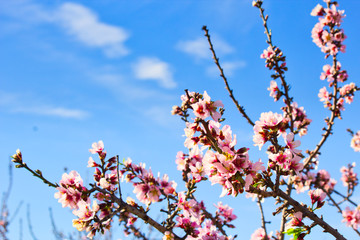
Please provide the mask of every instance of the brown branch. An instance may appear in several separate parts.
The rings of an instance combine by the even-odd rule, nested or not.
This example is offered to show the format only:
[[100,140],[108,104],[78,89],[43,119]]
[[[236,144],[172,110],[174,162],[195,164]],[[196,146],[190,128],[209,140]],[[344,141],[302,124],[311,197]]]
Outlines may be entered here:
[[120,183],[119,168],[119,155],[116,155],[117,165],[116,170],[117,168],[117,174],[118,186],[119,198],[122,199],[122,195]]
[[[98,191],[104,194],[109,194],[111,198],[112,201],[118,204],[119,208],[133,214],[144,221],[145,223],[149,224],[162,233],[165,234],[166,231],[170,231],[168,229],[157,222],[144,212],[135,207],[128,204],[121,199],[117,197],[113,194],[109,192],[94,185],[92,187],[96,189]],[[182,238],[173,233],[174,235],[174,239],[177,240],[182,240]]]
[[280,197],[287,201],[290,205],[294,207],[295,210],[303,213],[303,215],[309,218],[320,226],[324,229],[324,232],[327,232],[334,236],[337,240],[346,240],[337,230],[332,227],[321,218],[320,218],[314,213],[310,211],[307,207],[302,205],[280,189],[279,188],[275,194]]
[[260,198],[258,196],[257,199],[257,204],[258,204],[261,215],[262,228],[264,229],[265,234],[266,238],[263,240],[267,240],[269,239],[268,236],[266,228],[266,223],[263,209]]
[[342,194],[334,189],[333,192],[338,195],[344,198],[344,200],[348,201],[350,203],[356,207],[359,205],[357,204],[350,199],[349,196],[346,196]]
[[310,156],[305,160],[304,165],[304,170],[311,161],[319,152],[321,148],[331,133],[335,118],[337,117],[336,113],[339,109],[337,107],[337,103],[338,99],[337,96],[338,92],[337,83],[337,69],[336,71],[337,65],[337,55],[333,55],[333,65],[336,72],[334,75],[333,96],[333,104],[331,110],[331,115],[329,120],[325,120],[327,123],[327,128],[325,129],[325,133],[321,136],[323,136],[320,141],[316,146],[314,150],[310,152]]
[[220,76],[224,81],[225,85],[231,99],[232,99],[238,110],[248,122],[250,125],[254,126],[254,123],[246,113],[244,107],[240,105],[236,99],[233,94],[233,90],[230,87],[226,77],[225,76],[223,69],[221,66],[219,62],[219,59],[216,54],[212,43],[211,40],[207,26],[203,26],[202,30],[205,32],[205,37],[206,35],[213,57],[214,61],[218,68],[220,72]]
[[[290,204],[286,201],[284,205],[284,207],[282,211],[282,214],[280,228],[280,240],[283,240],[284,238],[285,225],[287,220],[286,219],[286,212],[288,208],[288,204]],[[286,193],[290,198],[291,195],[292,186],[291,182],[288,186]]]

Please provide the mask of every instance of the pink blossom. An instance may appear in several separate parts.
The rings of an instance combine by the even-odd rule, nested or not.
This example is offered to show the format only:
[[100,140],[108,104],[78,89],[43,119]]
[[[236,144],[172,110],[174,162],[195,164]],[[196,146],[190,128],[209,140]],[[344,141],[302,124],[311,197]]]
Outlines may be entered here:
[[321,208],[324,204],[325,202],[323,201],[327,195],[326,194],[323,190],[319,189],[314,189],[316,190],[310,190],[309,193],[308,193],[311,198],[311,202],[313,206],[316,202],[317,204],[317,208]]
[[318,47],[322,48],[322,47],[324,44],[323,35],[329,32],[324,31],[323,27],[321,23],[317,23],[312,30],[312,35],[313,41]]
[[355,152],[360,152],[360,129],[358,132],[354,134],[352,140],[351,138],[351,142],[350,146],[354,149]]
[[90,204],[84,201],[80,201],[78,204],[78,209],[74,210],[73,213],[75,215],[81,220],[84,221],[88,221],[93,219],[95,215],[95,214],[99,209],[100,208],[96,201],[93,201],[93,206],[94,207],[90,208]]
[[126,226],[130,226],[134,224],[136,222],[137,218],[135,217],[129,217],[127,221],[127,222]]
[[162,179],[158,179],[157,181],[159,182],[160,187],[166,195],[173,194],[174,194],[175,190],[177,186],[177,183],[174,181],[169,182],[169,178],[167,174],[164,174]]
[[98,165],[93,159],[92,157],[89,157],[88,164],[87,168],[88,167],[97,167]]
[[81,201],[82,193],[82,192],[87,190],[83,186],[83,180],[82,180],[80,175],[75,171],[71,171],[69,174],[65,173],[62,176],[62,178],[59,183],[60,186],[56,188],[59,192],[55,193],[54,197],[60,200],[58,200],[61,204],[62,202],[62,207],[69,207],[72,209],[77,209],[79,201]]
[[270,83],[270,87],[267,89],[270,93],[270,96],[274,98],[274,101],[277,101],[279,97],[278,94],[279,96],[279,89],[277,84],[275,80],[274,82],[273,79]]
[[303,168],[304,167],[303,163],[300,163],[301,159],[302,158],[296,155],[294,155],[292,159],[291,157],[288,168],[291,170],[293,170],[298,176],[300,173],[300,172]]
[[215,213],[223,218],[223,220],[221,220],[223,224],[234,220],[238,217],[237,216],[233,214],[233,209],[227,205],[223,205],[222,202],[218,202],[218,204],[214,206],[218,209]]
[[204,224],[204,227],[198,229],[198,233],[196,237],[195,238],[192,236],[191,236],[186,239],[193,240],[225,240],[229,238],[227,238],[221,234],[210,220],[206,220]]
[[329,93],[326,88],[327,87],[324,87],[320,89],[318,96],[320,99],[320,101],[324,102],[324,107],[330,107],[331,105],[330,101],[330,97]]
[[265,166],[264,168],[263,164],[260,159],[259,161],[254,163],[250,163],[250,165],[247,170],[247,173],[245,181],[245,189],[248,190],[250,186],[253,182],[253,180],[256,174],[260,171],[265,171]]
[[325,12],[323,7],[319,4],[312,10],[311,15],[312,16],[323,16]]
[[355,229],[358,229],[360,225],[360,211],[356,208],[353,210],[348,207],[346,207],[345,210],[342,211],[343,218],[342,222],[345,222],[347,226],[351,227]]
[[200,226],[195,220],[188,217],[182,216],[178,216],[176,219],[177,223],[178,222],[176,226],[181,228],[188,232],[192,233],[191,235],[195,237],[199,234],[199,231],[196,229],[200,227]]
[[270,46],[265,50],[263,52],[260,56],[260,58],[267,59],[271,59],[275,54],[275,53],[271,46]]
[[216,111],[218,107],[224,107],[221,101],[217,101],[213,102],[210,97],[207,93],[208,92],[204,91],[203,98],[198,101],[198,102],[191,105],[194,111],[195,116],[200,118],[204,120],[205,119],[210,116],[216,121],[218,121],[221,116],[221,114],[220,113]]
[[176,156],[176,160],[175,161],[177,165],[177,169],[181,171],[185,170],[186,161],[185,158],[185,154],[181,151],[179,151]]
[[289,222],[288,221],[285,228],[288,229],[294,227],[299,227],[304,225],[303,221],[302,223],[303,216],[302,212],[296,212],[290,215],[291,219]]
[[266,236],[265,231],[263,228],[259,228],[251,235],[251,239],[249,240],[265,240],[270,239],[271,236]]
[[102,140],[101,139],[98,143],[94,142],[92,145],[92,147],[93,148],[89,149],[90,153],[95,154],[95,153],[99,153],[100,154],[104,149],[104,144]]
[[301,144],[300,140],[298,140],[294,141],[294,135],[293,133],[289,133],[288,135],[287,133],[285,140],[284,138],[286,145],[291,152],[295,154],[297,154],[301,153],[301,150],[295,149],[297,147],[301,145]]
[[337,183],[336,180],[330,178],[330,174],[326,170],[322,169],[323,170],[319,170],[318,174],[317,172],[317,177],[319,181],[319,185],[324,188],[326,192],[331,192],[334,188],[335,184]]
[[110,187],[110,183],[108,182],[107,182],[106,178],[101,178],[99,182],[99,183],[102,188],[106,189]]
[[351,84],[347,84],[340,88],[340,95],[344,97],[347,104],[348,102],[349,104],[353,102],[353,97],[354,93],[356,90],[356,88],[355,83],[349,83]]
[[282,124],[283,119],[284,119],[282,115],[277,113],[274,113],[270,111],[271,112],[262,113],[259,120],[255,122],[255,124],[253,128],[254,132],[253,140],[255,146],[259,146],[259,150],[264,144],[264,143],[268,141],[273,134],[279,135],[280,133],[285,131],[284,130]]
[[348,186],[354,187],[355,186],[358,184],[358,180],[357,175],[353,170],[353,169],[355,166],[355,162],[353,163],[347,167],[342,167],[340,170],[340,171],[342,174],[341,180],[343,183],[343,185],[347,187]]

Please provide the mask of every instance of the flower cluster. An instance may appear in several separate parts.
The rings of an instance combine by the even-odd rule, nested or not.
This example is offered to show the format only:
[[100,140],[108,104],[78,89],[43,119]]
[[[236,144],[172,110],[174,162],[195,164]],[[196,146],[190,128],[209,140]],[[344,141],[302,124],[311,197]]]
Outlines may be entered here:
[[345,45],[343,45],[343,41],[346,39],[346,35],[344,33],[343,29],[334,27],[340,27],[342,20],[345,16],[343,10],[337,10],[335,4],[331,2],[330,7],[325,8],[319,4],[315,7],[311,13],[312,16],[319,16],[319,21],[314,27],[312,31],[312,35],[313,41],[317,46],[321,48],[322,52],[323,52],[329,55],[337,55],[338,51],[345,52]]
[[341,180],[343,183],[343,185],[352,189],[354,187],[358,185],[358,180],[357,175],[354,171],[353,169],[355,166],[355,162],[351,164],[350,163],[348,167],[345,167],[345,166],[340,169],[340,171],[342,174]]
[[234,214],[233,213],[233,209],[227,205],[223,205],[222,202],[220,202],[215,206],[217,209],[216,214],[216,218],[219,219],[219,222],[224,225],[226,225],[230,227],[234,227],[233,225],[229,225],[229,221],[230,222],[236,219],[238,217]]
[[87,236],[91,239],[96,233],[102,229],[110,227],[110,219],[104,222],[99,221],[104,217],[104,214],[98,218],[96,214],[100,211],[100,206],[94,199],[92,207],[90,203],[89,192],[83,185],[83,181],[80,175],[76,171],[72,171],[68,174],[64,173],[59,183],[60,187],[57,187],[58,192],[54,193],[54,197],[57,198],[62,205],[62,207],[68,207],[73,210],[73,214],[79,218],[73,220],[73,226],[77,228],[77,230],[82,231],[87,230],[85,231],[89,232]]
[[282,52],[279,48],[270,46],[266,49],[262,51],[264,52],[260,55],[260,58],[265,59],[266,67],[270,69],[270,70],[274,68],[278,73],[282,73],[285,71],[287,71],[286,63],[286,59]]
[[[322,52],[326,53],[326,58],[331,55],[334,57],[333,65],[327,64],[323,66],[323,71],[320,76],[321,81],[326,79],[329,83],[329,87],[331,87],[335,84],[336,88],[333,93],[329,93],[326,87],[321,88],[318,95],[320,99],[320,101],[324,103],[324,107],[334,111],[335,115],[340,118],[340,111],[344,111],[344,102],[349,104],[353,102],[354,92],[358,90],[354,83],[348,84],[338,88],[338,83],[344,83],[348,78],[347,70],[341,70],[341,63],[336,58],[337,52],[345,52],[345,46],[343,42],[346,38],[343,29],[340,28],[342,20],[345,16],[343,10],[336,10],[337,3],[333,2],[327,1],[328,5],[326,9],[319,4],[315,7],[311,13],[312,16],[319,16],[319,22],[313,27],[312,34],[313,41],[317,46],[321,48]],[[339,92],[341,96],[337,96]]]
[[301,150],[296,149],[300,144],[300,140],[294,141],[294,133],[290,133],[286,135],[285,139],[286,146],[279,149],[274,148],[276,147],[270,147],[268,153],[269,162],[268,163],[270,169],[276,170],[276,168],[280,168],[282,175],[288,175],[293,170],[298,176],[303,168],[303,164],[299,162],[303,159],[298,155],[301,153]]
[[177,184],[173,181],[169,182],[169,178],[166,173],[162,178],[158,177],[156,179],[152,172],[151,168],[148,170],[145,169],[146,165],[141,163],[138,165],[134,164],[131,159],[128,159],[122,164],[123,168],[119,171],[121,176],[124,177],[127,182],[131,182],[134,187],[134,192],[139,201],[147,205],[156,202],[162,201],[165,198],[161,198],[161,195],[165,197],[169,195],[174,195]]
[[360,225],[360,211],[358,208],[358,207],[354,209],[350,209],[349,207],[346,207],[346,209],[342,211],[343,218],[342,222],[345,222],[347,226],[351,227],[355,229],[358,229]]
[[320,76],[321,81],[322,80],[326,80],[330,83],[329,85],[330,87],[334,84],[333,83],[336,75],[336,78],[337,82],[344,82],[348,79],[348,75],[346,70],[341,70],[341,63],[338,61],[337,60],[336,67],[328,64],[324,65],[323,67],[323,71]]
[[189,154],[186,154],[181,151],[178,152],[176,158],[177,169],[183,172],[183,178],[185,182],[190,177],[192,177],[193,181],[196,182],[200,182],[201,180],[205,180],[205,172],[203,166],[203,157],[202,153],[199,148],[196,144],[189,152]]
[[253,128],[254,132],[253,140],[255,146],[259,146],[260,151],[262,147],[267,141],[268,141],[272,139],[277,139],[277,138],[280,134],[285,133],[285,131],[287,127],[287,123],[286,121],[281,114],[271,112],[263,113],[262,113],[259,120],[255,122],[255,124]]
[[331,178],[329,172],[325,170],[320,170],[316,173],[315,173],[308,171],[307,173],[303,173],[297,176],[293,176],[292,179],[295,188],[298,194],[299,193],[304,192],[312,188],[312,187],[317,188],[323,189],[330,194],[333,190],[337,182],[335,179]]
[[[184,112],[188,109],[193,109],[195,117],[193,122],[186,122],[185,134],[186,138],[184,145],[191,151],[188,156],[180,152],[177,156],[178,169],[183,171],[183,176],[192,176],[192,179],[197,182],[205,179],[205,174],[213,184],[217,183],[223,186],[222,196],[227,194],[235,196],[245,190],[249,190],[250,185],[257,179],[262,178],[257,172],[266,170],[261,161],[253,163],[249,160],[248,149],[244,148],[236,149],[236,135],[233,135],[229,125],[222,126],[219,121],[220,117],[216,106],[223,106],[218,102],[212,102],[206,92],[202,95],[187,91],[187,95],[183,95],[181,99],[183,100],[181,107],[177,107],[182,110],[179,112]],[[212,113],[210,109],[208,114],[203,114],[199,115],[198,110],[198,105],[202,106],[202,101],[206,101],[212,108]],[[209,148],[203,156],[200,150]],[[206,120],[205,116],[212,116],[213,120]],[[205,96],[203,100],[201,96]]]
[[290,106],[291,106],[291,118],[289,115],[290,110],[288,104],[284,107],[282,107],[283,113],[284,111],[285,120],[290,123],[292,117],[293,124],[295,134],[299,134],[299,136],[303,136],[307,134],[308,127],[312,121],[312,120],[308,118],[306,112],[303,107],[299,107],[297,103],[296,102],[292,102]]
[[[106,151],[104,151],[104,145],[102,141],[97,142],[99,143],[93,143],[90,152],[99,156],[100,162],[94,161],[92,157],[89,158],[88,167],[95,167],[94,178],[95,184],[91,190],[83,186],[83,181],[80,175],[76,171],[72,171],[68,174],[64,173],[59,183],[58,191],[54,196],[58,198],[63,207],[68,207],[73,210],[73,214],[79,218],[73,220],[73,226],[77,228],[77,230],[82,231],[86,230],[88,233],[87,237],[92,238],[98,232],[104,233],[104,231],[110,228],[113,204],[110,200],[109,202],[110,196],[101,192],[95,192],[96,187],[112,192],[116,191],[119,177],[117,173],[116,157],[112,157],[106,161]],[[97,199],[91,203],[90,194],[94,192],[93,197]]]
[[189,108],[193,110],[195,116],[203,120],[210,116],[215,120],[213,121],[219,121],[221,114],[221,109],[220,112],[217,112],[217,108],[222,108],[223,106],[222,101],[212,101],[210,97],[205,90],[203,94],[192,92],[185,91],[187,93],[181,96],[182,103],[181,107],[177,106],[173,106],[171,113],[174,115],[178,115],[184,117],[188,117],[187,111]]
[[65,173],[62,176],[62,178],[59,183],[60,186],[56,189],[60,192],[54,193],[54,197],[60,200],[58,200],[62,205],[62,207],[68,207],[71,209],[76,209],[80,208],[78,206],[79,202],[86,201],[84,202],[89,202],[88,196],[86,194],[87,189],[83,186],[83,181],[80,175],[75,171],[71,171],[69,174]]
[[214,226],[210,220],[206,220],[204,224],[204,227],[198,229],[198,233],[196,237],[190,236],[185,239],[192,240],[206,239],[213,240],[211,239],[222,240],[229,240],[233,238],[231,237],[227,237],[222,235],[218,229]]

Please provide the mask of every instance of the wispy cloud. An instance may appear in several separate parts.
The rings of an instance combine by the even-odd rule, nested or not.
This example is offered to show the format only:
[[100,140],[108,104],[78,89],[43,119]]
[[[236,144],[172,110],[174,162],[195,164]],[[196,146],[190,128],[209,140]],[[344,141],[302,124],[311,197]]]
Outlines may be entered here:
[[[221,67],[222,67],[226,76],[230,76],[234,75],[235,71],[242,68],[246,67],[246,62],[244,61],[229,61],[221,63]],[[209,76],[217,76],[220,74],[218,68],[214,63],[213,66],[208,67],[206,71]]]
[[[83,5],[77,3],[67,2],[52,8],[39,4],[29,0],[13,0],[11,1],[0,1],[0,15],[6,15],[19,20],[18,26],[27,27],[31,24],[42,24],[46,23],[61,27],[68,34],[78,41],[89,47],[98,48],[102,50],[106,56],[111,58],[116,57],[120,57],[126,55],[130,52],[124,43],[129,37],[128,31],[119,26],[111,25],[101,21],[95,12]],[[12,22],[12,27],[15,25]]]
[[82,5],[68,2],[63,4],[57,9],[55,11],[55,21],[62,25],[68,33],[74,36],[79,41],[91,47],[98,47],[103,49],[105,54],[109,57],[117,57],[125,55],[129,53],[129,50],[124,46],[124,42],[128,39],[129,35],[127,31],[120,27],[107,24],[100,21],[94,12]]
[[148,57],[141,57],[143,58],[139,58],[137,62],[133,65],[133,71],[135,78],[136,78],[140,80],[149,80],[157,82],[160,86],[166,88],[170,89],[171,88],[175,88],[177,84],[176,83],[173,78],[173,74],[170,65],[167,63],[162,61],[157,58],[153,57],[152,58]]
[[36,96],[27,94],[11,93],[0,89],[0,102],[1,110],[12,113],[20,113],[45,116],[50,116],[63,118],[72,119],[82,120],[88,118],[91,114],[88,112],[80,109],[68,108],[60,106],[55,106],[56,104],[53,105],[40,103],[41,102]]
[[[186,53],[196,58],[197,59],[211,59],[212,55],[209,49],[209,45],[207,41],[204,37],[203,37],[192,40],[187,40],[178,42],[176,46],[177,49]],[[234,48],[224,41],[219,38],[213,36],[212,41],[213,43],[217,53],[223,55],[231,53],[235,52]]]
[[87,118],[89,115],[89,113],[85,111],[77,109],[72,109],[60,107],[40,106],[42,107],[23,107],[15,108],[12,112],[21,113],[33,114],[37,115],[50,116],[65,118],[73,119],[77,119],[81,120]]
[[138,84],[134,84],[130,81],[128,81],[129,77],[125,77],[119,74],[115,73],[94,73],[89,75],[95,82],[108,89],[118,98],[123,101],[134,103],[134,101],[142,101],[150,99],[157,99],[161,101],[168,100],[173,98],[173,96],[167,94],[162,91],[159,91],[155,89],[151,89],[143,87]]

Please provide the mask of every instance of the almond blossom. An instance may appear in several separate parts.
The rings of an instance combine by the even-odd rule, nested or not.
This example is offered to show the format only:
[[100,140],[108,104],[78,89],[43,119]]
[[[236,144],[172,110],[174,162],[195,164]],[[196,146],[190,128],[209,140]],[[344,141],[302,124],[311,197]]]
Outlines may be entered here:
[[194,111],[195,116],[196,116],[204,120],[205,119],[210,116],[215,120],[213,121],[218,121],[221,116],[221,114],[220,113],[216,111],[218,107],[224,107],[221,101],[220,100],[213,102],[210,97],[207,93],[206,90],[203,95],[203,99],[200,99],[198,102],[191,105]]
[[360,152],[360,129],[358,132],[354,134],[351,140],[351,144],[350,145],[354,150],[356,152]]
[[261,150],[262,146],[269,140],[274,137],[277,137],[279,134],[284,132],[284,129],[283,116],[277,113],[270,112],[264,113],[262,113],[260,118],[259,120],[255,122],[255,124],[253,128],[254,132],[253,140],[255,146],[259,146],[259,150]]

